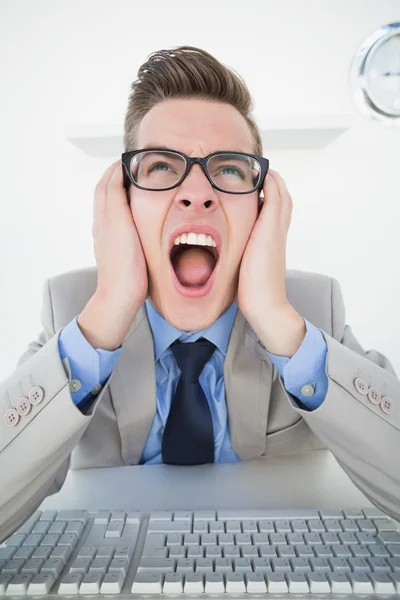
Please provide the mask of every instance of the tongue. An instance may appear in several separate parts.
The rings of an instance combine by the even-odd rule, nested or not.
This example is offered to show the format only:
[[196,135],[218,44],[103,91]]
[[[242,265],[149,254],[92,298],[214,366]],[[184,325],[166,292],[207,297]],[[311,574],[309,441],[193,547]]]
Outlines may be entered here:
[[198,247],[194,248],[189,248],[179,253],[175,258],[173,266],[178,279],[182,285],[189,286],[201,286],[205,284],[211,275],[215,265],[215,259],[208,251]]

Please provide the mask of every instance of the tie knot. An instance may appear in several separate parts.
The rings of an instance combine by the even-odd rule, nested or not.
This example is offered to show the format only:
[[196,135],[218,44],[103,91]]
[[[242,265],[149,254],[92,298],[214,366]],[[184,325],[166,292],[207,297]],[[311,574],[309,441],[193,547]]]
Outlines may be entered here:
[[186,343],[174,342],[171,346],[171,350],[173,353],[181,373],[182,379],[183,380],[189,383],[197,383],[200,375],[205,365],[212,355],[216,347],[215,344],[204,338],[200,338],[195,342],[190,342]]

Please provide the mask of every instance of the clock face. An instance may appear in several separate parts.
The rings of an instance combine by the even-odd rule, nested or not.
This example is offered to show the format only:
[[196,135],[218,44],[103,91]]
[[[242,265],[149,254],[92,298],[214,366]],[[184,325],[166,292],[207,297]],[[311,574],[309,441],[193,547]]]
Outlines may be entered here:
[[385,121],[393,125],[400,125],[400,22],[387,25],[379,29],[366,39],[359,48],[353,60],[350,72],[350,85],[357,108],[364,114],[377,120]]
[[400,117],[400,30],[399,33],[379,43],[375,51],[371,51],[367,58],[365,70],[366,82],[366,89],[372,103],[385,112],[394,114]]

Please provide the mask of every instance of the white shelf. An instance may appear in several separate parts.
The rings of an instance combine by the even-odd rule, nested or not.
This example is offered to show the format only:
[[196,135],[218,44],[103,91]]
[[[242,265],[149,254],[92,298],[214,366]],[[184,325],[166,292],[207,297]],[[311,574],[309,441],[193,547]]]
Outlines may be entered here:
[[[322,148],[333,142],[337,138],[350,129],[353,117],[345,115],[318,115],[307,117],[279,117],[266,120],[255,117],[260,128],[262,137],[264,150],[281,149],[313,149]],[[118,156],[124,151],[123,144],[123,126],[115,124],[96,124],[84,123],[82,124],[68,124],[64,129],[66,139],[88,155],[96,157],[107,157]]]

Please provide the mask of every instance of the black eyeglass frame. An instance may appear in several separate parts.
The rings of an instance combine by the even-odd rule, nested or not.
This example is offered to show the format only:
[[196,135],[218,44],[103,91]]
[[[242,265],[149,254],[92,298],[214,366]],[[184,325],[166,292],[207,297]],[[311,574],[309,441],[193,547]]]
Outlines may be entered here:
[[[219,151],[212,153],[205,157],[190,157],[181,152],[164,148],[145,148],[122,153],[121,158],[123,167],[124,186],[126,190],[128,198],[128,204],[130,203],[129,192],[129,188],[131,184],[140,189],[148,191],[167,191],[179,186],[184,180],[193,164],[198,163],[202,166],[203,171],[212,186],[221,192],[238,195],[254,193],[254,191],[262,189],[269,167],[269,160],[264,157],[250,153],[233,151]],[[161,189],[152,189],[143,187],[135,182],[130,170],[131,159],[137,154],[143,152],[152,152],[150,151],[161,152],[168,152],[177,154],[183,157],[186,162],[185,172],[179,181],[174,185],[170,187]],[[244,155],[253,158],[259,161],[261,169],[260,174],[260,181],[253,189],[247,192],[230,192],[221,188],[214,183],[208,173],[207,167],[207,163],[213,156],[221,154]]]

